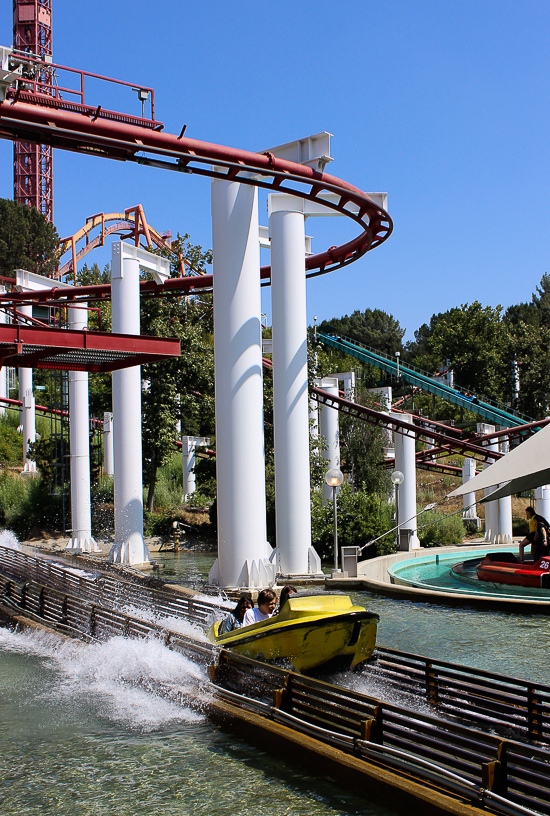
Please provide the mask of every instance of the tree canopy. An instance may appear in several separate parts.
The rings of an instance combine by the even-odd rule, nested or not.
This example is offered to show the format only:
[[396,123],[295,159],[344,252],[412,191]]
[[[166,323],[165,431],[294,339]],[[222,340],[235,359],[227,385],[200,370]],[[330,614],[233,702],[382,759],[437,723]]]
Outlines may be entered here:
[[397,351],[402,351],[402,342],[405,332],[401,327],[398,320],[383,310],[366,308],[363,312],[356,310],[350,315],[321,322],[318,327],[319,331],[326,332],[333,328],[339,333],[356,341],[380,351],[393,355]]
[[45,276],[49,276],[55,271],[60,252],[58,248],[59,237],[56,228],[37,209],[22,205],[8,199],[0,199],[0,275],[11,277],[15,269],[25,269],[31,272]]

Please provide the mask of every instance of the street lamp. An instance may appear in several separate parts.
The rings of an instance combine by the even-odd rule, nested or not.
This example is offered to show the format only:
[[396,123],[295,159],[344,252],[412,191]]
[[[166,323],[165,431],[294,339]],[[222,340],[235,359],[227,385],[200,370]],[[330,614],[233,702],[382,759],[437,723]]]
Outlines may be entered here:
[[396,376],[399,381],[400,375],[399,365],[400,361],[400,353],[401,352],[397,351],[395,353],[397,369]]
[[397,470],[391,473],[391,479],[392,483],[395,487],[396,499],[396,511],[397,533],[397,537],[398,547],[400,546],[399,529],[399,486],[403,483],[404,479],[404,475],[401,471]]
[[337,468],[330,468],[325,475],[325,481],[328,486],[332,487],[333,501],[334,534],[334,567],[335,571],[338,571],[338,547],[337,524],[337,514],[336,491],[343,481],[343,473]]

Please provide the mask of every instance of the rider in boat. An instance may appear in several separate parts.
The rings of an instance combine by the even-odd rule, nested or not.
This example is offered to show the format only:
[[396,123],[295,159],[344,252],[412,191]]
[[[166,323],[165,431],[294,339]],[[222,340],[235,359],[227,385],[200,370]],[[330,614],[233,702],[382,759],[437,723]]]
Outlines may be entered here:
[[519,545],[519,559],[520,563],[524,563],[524,551],[527,545],[531,544],[531,554],[534,564],[544,556],[549,554],[549,534],[550,526],[547,520],[536,512],[532,506],[526,508],[526,514],[529,524],[529,532]]
[[253,608],[254,604],[250,593],[246,593],[241,596],[235,608],[226,617],[221,623],[218,632],[219,635],[228,633],[243,626],[244,615],[248,610]]

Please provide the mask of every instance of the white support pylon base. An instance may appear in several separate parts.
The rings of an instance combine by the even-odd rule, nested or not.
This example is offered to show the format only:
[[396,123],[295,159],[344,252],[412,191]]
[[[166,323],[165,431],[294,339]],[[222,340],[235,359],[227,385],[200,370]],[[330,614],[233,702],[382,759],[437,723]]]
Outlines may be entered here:
[[94,553],[100,552],[100,549],[97,543],[93,537],[76,537],[69,539],[66,548],[68,550],[80,550],[81,552]]
[[148,549],[143,540],[140,536],[135,536],[135,540],[131,538],[122,543],[115,544],[111,549],[109,555],[109,559],[112,563],[116,563],[134,565],[149,563],[150,557]]
[[[269,558],[261,558],[263,559],[246,560],[240,572],[236,587],[230,587],[224,586],[224,589],[236,589],[245,590],[260,589],[276,585],[276,568],[275,564],[271,562]],[[220,586],[219,571],[219,561],[217,558],[209,573],[209,584],[216,586]]]
[[309,546],[307,554],[308,560],[308,568],[307,573],[285,573],[281,570],[279,554],[279,547],[275,547],[269,559],[276,568],[276,574],[279,575],[284,574],[290,577],[302,577],[305,575],[312,577],[324,576],[321,559],[313,546]]

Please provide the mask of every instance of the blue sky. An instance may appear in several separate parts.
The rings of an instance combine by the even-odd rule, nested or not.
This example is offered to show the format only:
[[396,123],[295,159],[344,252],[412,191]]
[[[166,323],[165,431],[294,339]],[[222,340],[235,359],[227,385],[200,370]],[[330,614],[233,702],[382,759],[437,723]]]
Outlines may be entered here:
[[[428,2],[290,2],[286,0],[185,3],[177,0],[77,3],[72,0],[53,0],[54,62],[155,87],[157,115],[168,131],[178,133],[185,122],[188,136],[257,151],[327,129],[333,135],[331,172],[367,191],[387,191],[395,231],[388,241],[351,267],[308,282],[308,317],[330,318],[368,307],[390,311],[407,330],[406,339],[434,313],[477,299],[493,306],[528,300],[549,265],[549,71],[548,33],[550,5],[540,1]],[[141,202],[153,227],[191,233],[193,242],[211,246],[209,181],[57,151],[54,155],[54,218],[61,237],[75,232],[91,213],[120,210]],[[314,237],[315,252],[351,238],[356,227],[343,218],[308,220],[305,230]],[[0,197],[12,197],[12,145],[0,141]],[[0,44],[12,42],[11,3],[0,3]],[[137,97],[129,93],[124,110],[139,112]],[[92,102],[106,106],[109,97],[96,89]],[[110,257],[106,249],[88,257],[102,264]],[[269,296],[265,292],[264,309],[269,310]]]

